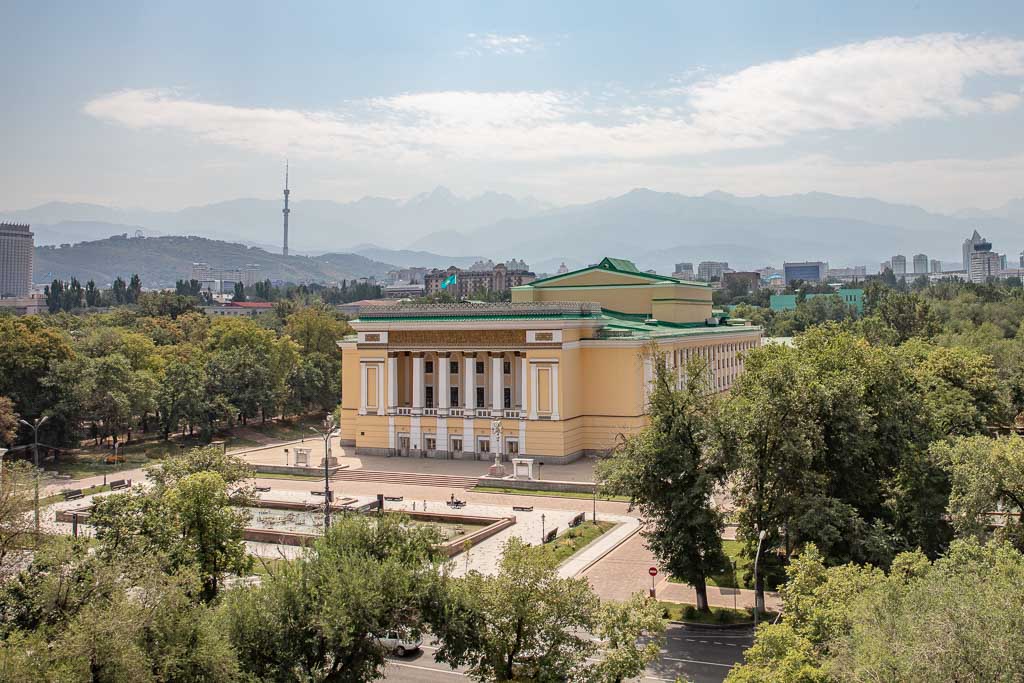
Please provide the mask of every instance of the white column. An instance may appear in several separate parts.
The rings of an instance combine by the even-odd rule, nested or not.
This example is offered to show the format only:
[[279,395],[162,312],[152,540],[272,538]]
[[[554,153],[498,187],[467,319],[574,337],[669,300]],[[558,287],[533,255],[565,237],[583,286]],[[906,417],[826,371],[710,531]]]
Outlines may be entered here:
[[520,390],[520,408],[522,417],[525,417],[526,410],[528,409],[528,378],[527,373],[528,367],[526,355],[524,354],[519,357],[519,377],[521,385]]
[[436,399],[436,404],[439,410],[439,415],[447,415],[449,404],[449,375],[450,371],[449,360],[449,354],[445,353],[438,353],[435,363],[435,382],[437,394]]
[[379,363],[377,366],[376,379],[377,377],[377,387],[376,394],[378,398],[376,412],[377,415],[385,415],[387,411],[383,398],[385,390],[384,363]]
[[463,403],[466,410],[466,417],[470,416],[469,411],[474,409],[475,403],[475,356],[472,354],[464,354],[465,363],[464,390],[464,394]]
[[559,363],[553,363],[551,367],[552,376],[551,380],[552,384],[552,409],[551,420],[560,420],[559,411],[560,396],[559,389]]
[[530,364],[530,389],[529,412],[529,419],[536,420],[538,416],[537,411],[539,393],[538,388],[538,369],[536,364]]
[[413,384],[412,413],[416,415],[422,414],[424,399],[424,359],[422,354],[417,354],[413,356]]
[[363,415],[367,414],[367,363],[360,363],[360,367],[359,371],[360,375],[360,401],[359,414]]
[[492,355],[491,360],[491,402],[492,416],[498,416],[502,414],[503,408],[503,356],[497,355]]
[[389,353],[387,361],[388,386],[387,401],[387,413],[394,414],[397,403],[397,386],[398,360],[397,355]]

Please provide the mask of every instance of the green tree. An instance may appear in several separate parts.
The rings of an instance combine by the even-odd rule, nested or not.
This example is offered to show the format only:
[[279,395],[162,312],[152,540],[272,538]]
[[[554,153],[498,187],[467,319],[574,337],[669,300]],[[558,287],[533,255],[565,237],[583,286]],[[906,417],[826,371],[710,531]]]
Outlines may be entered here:
[[725,482],[726,469],[720,450],[718,406],[709,384],[709,370],[706,363],[695,361],[681,369],[682,379],[668,366],[664,354],[652,353],[654,380],[648,402],[649,426],[635,436],[627,438],[609,459],[598,464],[598,475],[604,488],[613,494],[629,496],[631,505],[639,506],[644,521],[643,532],[647,545],[662,566],[674,576],[694,586],[699,610],[709,611],[706,579],[730,566],[719,538],[725,522],[713,499],[714,492]]
[[18,431],[18,424],[19,415],[15,410],[13,401],[9,398],[5,396],[0,396],[0,444],[5,445],[9,445],[13,443]]
[[187,360],[173,359],[167,363],[162,381],[158,389],[156,398],[161,428],[166,439],[184,423],[190,428],[203,423],[207,401],[205,368],[201,358],[194,358]]
[[141,279],[138,274],[133,274],[127,287],[125,302],[129,304],[137,303],[142,292],[142,286]]
[[602,603],[597,616],[595,634],[600,640],[598,655],[599,662],[594,668],[590,680],[597,682],[618,683],[641,676],[648,665],[659,657],[665,623],[662,617],[662,607],[656,602],[637,592],[626,601],[620,602],[609,601]]
[[233,294],[232,301],[237,302],[246,302],[246,296],[245,289],[243,283],[239,282],[235,282],[234,286],[234,290]]
[[444,580],[438,569],[443,559],[435,548],[439,538],[434,529],[408,524],[399,514],[376,517],[346,516],[336,519],[325,535],[316,541],[304,556],[280,566],[260,585],[244,591],[232,591],[225,595],[227,624],[232,641],[246,670],[259,680],[315,680],[327,682],[371,681],[381,675],[385,653],[371,635],[395,630],[415,635],[424,627],[440,582]]

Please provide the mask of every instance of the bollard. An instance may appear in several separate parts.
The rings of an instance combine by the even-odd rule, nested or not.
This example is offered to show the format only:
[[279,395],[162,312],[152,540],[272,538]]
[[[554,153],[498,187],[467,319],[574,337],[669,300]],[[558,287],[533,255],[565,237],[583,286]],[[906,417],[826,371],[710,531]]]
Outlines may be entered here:
[[73,537],[78,538],[78,513],[72,513],[72,525]]

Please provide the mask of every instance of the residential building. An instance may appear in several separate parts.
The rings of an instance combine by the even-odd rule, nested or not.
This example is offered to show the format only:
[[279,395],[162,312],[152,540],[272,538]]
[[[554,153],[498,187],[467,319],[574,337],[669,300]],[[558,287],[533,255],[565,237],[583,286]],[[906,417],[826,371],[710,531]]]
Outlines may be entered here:
[[28,297],[31,291],[33,272],[34,246],[34,235],[27,224],[0,222],[0,297],[9,298],[13,297],[20,298]]
[[692,262],[675,263],[675,269],[672,276],[684,280],[694,280],[696,277]]
[[743,353],[760,345],[761,329],[712,312],[710,285],[644,273],[624,259],[603,259],[599,264],[512,288],[511,303],[394,304],[386,307],[365,306],[350,324],[357,333],[342,340],[341,440],[358,454],[415,455],[486,460],[525,456],[544,462],[565,463],[587,454],[608,453],[622,435],[635,434],[647,424],[646,402],[654,376],[654,359],[644,355],[652,346],[664,355],[677,382],[682,383],[688,361],[698,357],[707,363],[708,379],[715,391],[727,391],[743,368]]
[[[864,290],[859,288],[841,288],[832,294],[824,293],[809,293],[805,295],[806,300],[818,297],[838,296],[842,302],[855,308],[858,314],[862,314],[864,306],[863,297]],[[773,294],[770,298],[769,308],[774,311],[782,311],[793,310],[797,308],[798,294]]]
[[722,275],[729,267],[727,262],[704,261],[699,263],[696,280],[708,282],[721,280]]
[[999,254],[992,251],[992,244],[984,239],[974,244],[972,252],[970,256],[968,273],[969,281],[977,283],[983,283],[998,276],[999,272],[1002,268],[1002,260]]
[[866,278],[866,266],[855,266],[853,267],[831,268],[827,269],[827,280],[830,282],[848,282],[861,281]]
[[913,256],[913,270],[914,274],[927,274],[929,271],[929,261],[927,255],[923,254],[917,254]]
[[32,315],[41,313],[48,310],[45,296],[33,295],[21,297],[0,297],[0,310],[12,311],[15,315]]
[[224,316],[235,317],[254,317],[273,310],[274,303],[270,302],[227,302],[227,303],[205,306],[202,307],[204,312],[211,317],[220,317]]
[[827,279],[828,265],[826,262],[786,262],[783,266],[784,278],[787,285],[795,281],[800,280],[807,282],[825,282]]
[[971,255],[973,254],[975,245],[985,241],[980,235],[977,230],[974,230],[972,236],[965,240],[962,245],[963,263],[963,269],[966,273],[970,271],[970,265]]
[[[514,287],[524,285],[536,279],[536,275],[528,270],[528,266],[521,261],[512,260],[513,268],[504,263],[492,264],[488,261],[475,263],[470,269],[462,269],[452,266],[445,270],[433,269],[423,277],[427,296],[446,292],[457,298],[472,297],[473,293],[494,292],[504,292]],[[445,287],[441,287],[446,281],[450,283]],[[454,281],[449,280],[454,275]]]
[[407,268],[403,268],[387,272],[387,282],[394,284],[399,283],[422,284],[425,275],[429,269],[422,267],[411,267]]
[[879,274],[883,273],[887,270],[892,270],[892,263],[889,261],[885,261],[880,264],[879,269]]
[[896,277],[905,276],[907,273],[907,261],[905,256],[898,254],[891,257],[890,261],[891,269]]
[[733,287],[735,283],[741,283],[745,290],[748,292],[756,291],[760,288],[761,278],[759,273],[751,271],[730,271],[722,274],[722,283],[725,288]]
[[561,262],[559,266],[556,271],[556,274],[562,275],[570,271],[564,262]]
[[1019,264],[1021,268],[1024,268],[1024,251],[1022,251],[1019,258]]
[[929,273],[941,273],[943,269],[941,260],[937,259],[931,259],[930,264]]
[[383,294],[385,298],[394,299],[423,297],[425,293],[425,285],[418,283],[397,282],[393,284],[388,285],[383,288]]
[[233,292],[236,283],[240,282],[246,288],[250,288],[261,279],[261,270],[259,264],[247,264],[243,267],[234,267],[212,266],[206,263],[192,263],[190,279],[198,281],[203,291],[207,291],[213,294],[229,294]]

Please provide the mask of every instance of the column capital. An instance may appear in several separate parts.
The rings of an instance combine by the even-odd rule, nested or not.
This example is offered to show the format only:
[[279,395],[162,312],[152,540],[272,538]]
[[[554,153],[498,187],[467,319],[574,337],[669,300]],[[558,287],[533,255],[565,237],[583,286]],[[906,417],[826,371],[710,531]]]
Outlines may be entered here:
[[453,354],[449,351],[437,351],[436,354],[438,358],[448,358]]
[[504,358],[505,352],[501,351],[490,351],[486,353],[488,354],[490,358]]
[[398,358],[400,354],[398,351],[388,351],[387,356],[389,359],[392,358]]

